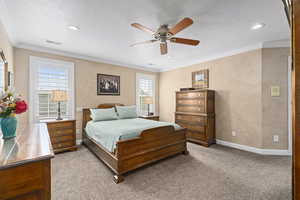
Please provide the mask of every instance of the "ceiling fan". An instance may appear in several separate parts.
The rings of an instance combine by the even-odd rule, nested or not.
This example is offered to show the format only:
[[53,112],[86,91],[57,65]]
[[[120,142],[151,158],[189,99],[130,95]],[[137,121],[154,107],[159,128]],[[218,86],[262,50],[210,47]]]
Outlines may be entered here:
[[199,44],[201,42],[198,40],[187,39],[185,38],[173,37],[174,35],[193,24],[193,20],[189,18],[184,18],[184,19],[177,23],[174,27],[170,28],[168,24],[164,24],[159,27],[157,31],[155,31],[142,25],[138,23],[134,23],[130,25],[132,26],[143,31],[150,33],[154,36],[154,39],[142,42],[138,42],[130,46],[133,46],[141,44],[145,44],[149,43],[160,42],[160,47],[161,55],[164,55],[168,53],[167,42],[168,41],[175,43],[178,43],[187,45],[191,45],[195,46]]

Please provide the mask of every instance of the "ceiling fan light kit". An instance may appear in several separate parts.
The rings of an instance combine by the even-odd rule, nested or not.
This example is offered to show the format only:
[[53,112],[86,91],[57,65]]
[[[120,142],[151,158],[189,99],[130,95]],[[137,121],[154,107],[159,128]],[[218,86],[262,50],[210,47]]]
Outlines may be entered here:
[[185,18],[182,20],[173,27],[169,28],[168,24],[164,24],[160,26],[157,30],[158,31],[153,31],[153,30],[140,24],[136,23],[130,25],[145,32],[147,32],[153,35],[154,39],[142,42],[139,42],[131,45],[131,46],[135,46],[141,44],[145,44],[149,43],[160,42],[160,47],[161,55],[164,55],[168,53],[167,41],[174,43],[189,45],[197,46],[200,42],[199,40],[188,39],[184,38],[173,37],[174,35],[193,24],[193,20],[189,18]]

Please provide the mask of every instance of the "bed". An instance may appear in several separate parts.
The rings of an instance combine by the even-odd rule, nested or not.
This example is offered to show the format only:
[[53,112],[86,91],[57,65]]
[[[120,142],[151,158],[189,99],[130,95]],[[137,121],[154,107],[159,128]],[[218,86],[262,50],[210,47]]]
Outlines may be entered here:
[[[87,133],[86,128],[91,119],[89,109],[83,109],[82,140],[83,144],[101,160],[114,172],[113,180],[117,183],[124,181],[124,174],[146,165],[166,158],[178,154],[188,154],[186,143],[186,129],[170,125],[157,124],[158,127],[146,129],[135,135],[131,135],[130,137],[125,137],[115,142],[111,148],[107,148],[112,145],[110,141],[110,146],[100,142],[98,138],[90,134],[92,132]],[[121,104],[101,104],[96,108],[112,108],[116,106],[124,106]],[[140,121],[145,119],[137,119],[133,122],[141,125],[146,121]],[[151,127],[155,121],[151,121],[149,128]],[[112,133],[112,129],[106,132]],[[117,123],[128,123],[123,121]],[[89,127],[93,127],[90,123]]]

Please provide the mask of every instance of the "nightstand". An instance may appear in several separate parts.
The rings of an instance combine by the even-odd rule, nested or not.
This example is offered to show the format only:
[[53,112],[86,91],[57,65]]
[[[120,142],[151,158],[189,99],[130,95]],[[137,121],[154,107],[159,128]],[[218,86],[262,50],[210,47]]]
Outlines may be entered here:
[[48,130],[50,137],[54,153],[57,153],[70,150],[72,151],[77,149],[76,142],[76,120],[52,120],[54,121],[49,121],[45,122],[47,123]]
[[146,116],[139,116],[139,118],[141,118],[151,120],[159,121],[159,116],[155,115],[149,116],[144,115]]

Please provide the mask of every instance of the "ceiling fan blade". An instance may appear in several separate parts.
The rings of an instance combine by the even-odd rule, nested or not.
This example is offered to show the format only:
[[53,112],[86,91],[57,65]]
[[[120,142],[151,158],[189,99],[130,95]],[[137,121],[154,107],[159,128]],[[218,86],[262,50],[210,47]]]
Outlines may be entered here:
[[167,44],[166,42],[164,42],[160,43],[161,56],[162,55],[164,55],[168,53]]
[[184,29],[193,24],[193,20],[189,18],[185,18],[182,20],[173,27],[170,29],[169,30],[170,33],[174,35]]
[[153,34],[156,32],[154,31],[153,30],[142,25],[138,23],[134,23],[130,25],[132,26],[143,31],[148,32],[152,34]]
[[151,40],[140,42],[135,43],[129,46],[131,47],[142,44],[145,44],[157,42],[159,40],[152,39],[154,40]]
[[197,46],[200,42],[199,40],[195,40],[183,38],[174,37],[170,39],[171,42],[178,43],[182,44],[191,45]]

